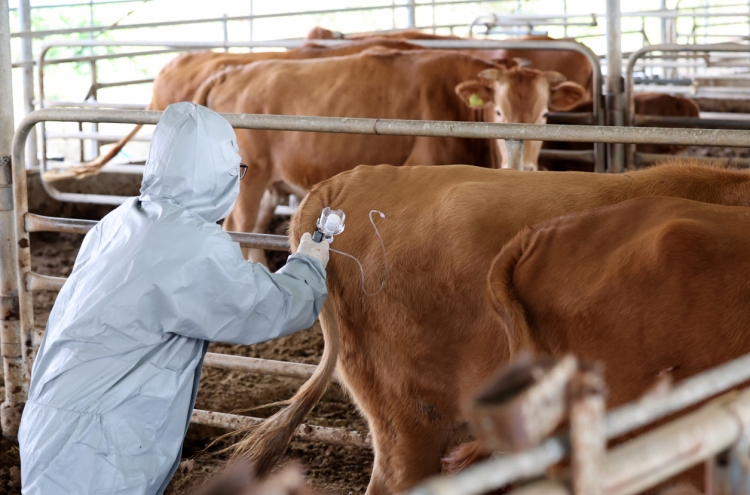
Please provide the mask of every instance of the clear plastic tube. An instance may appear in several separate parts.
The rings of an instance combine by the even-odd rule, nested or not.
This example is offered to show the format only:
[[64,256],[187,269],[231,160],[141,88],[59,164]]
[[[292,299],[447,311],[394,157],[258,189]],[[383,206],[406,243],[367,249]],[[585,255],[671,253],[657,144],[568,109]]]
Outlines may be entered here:
[[358,264],[361,274],[361,286],[363,293],[369,296],[377,295],[384,287],[386,281],[388,270],[388,264],[386,252],[383,239],[373,219],[373,213],[378,213],[384,220],[386,217],[384,213],[378,210],[371,210],[369,213],[369,219],[377,236],[380,241],[384,260],[384,268],[383,275],[380,286],[376,291],[371,293],[366,290],[365,285],[365,276],[362,264],[354,255],[330,248],[330,251],[350,258]]

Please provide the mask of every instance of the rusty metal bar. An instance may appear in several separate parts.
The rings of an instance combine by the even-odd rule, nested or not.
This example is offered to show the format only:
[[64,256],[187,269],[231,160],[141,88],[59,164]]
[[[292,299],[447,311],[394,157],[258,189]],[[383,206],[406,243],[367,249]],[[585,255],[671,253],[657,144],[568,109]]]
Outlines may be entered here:
[[571,447],[572,486],[574,495],[603,495],[602,466],[604,462],[606,450],[606,440],[604,419],[606,414],[604,396],[605,386],[599,368],[582,363],[579,370],[573,378],[570,384],[571,397],[569,414]]
[[[27,213],[24,217],[24,227],[26,232],[57,232],[66,233],[85,234],[95,226],[98,222],[92,220],[74,219],[50,217]],[[231,238],[245,247],[283,251],[289,251],[289,238],[286,236],[237,232],[228,232]]]
[[39,274],[34,272],[27,272],[25,287],[28,292],[45,291],[60,291],[67,279],[66,277],[59,277]]
[[[612,449],[605,457],[601,472],[603,484],[601,493],[609,495],[634,495],[655,486],[682,471],[696,465],[734,445],[742,446],[744,441],[743,433],[750,425],[750,390],[745,389],[739,396],[731,394],[700,409]],[[509,495],[571,495],[575,493],[559,482],[540,481],[512,491]],[[730,485],[736,491],[730,491],[731,495],[747,494],[747,480],[737,480],[736,484]],[[709,486],[707,493],[712,493]]]
[[[11,158],[12,133],[14,127],[12,81],[8,0],[0,0],[0,352],[2,356],[4,377],[4,400],[0,406],[0,427],[5,438],[12,440],[16,439],[22,411],[28,394],[28,376],[24,356],[25,341],[22,331],[18,292],[18,255],[16,240],[14,204],[12,186],[13,180]],[[22,160],[20,166],[25,167]]]
[[[666,394],[619,407],[606,416],[606,438],[612,439],[675,413],[750,380],[750,353],[725,364],[682,381]],[[502,457],[474,465],[452,477],[439,477],[431,479],[408,493],[414,495],[476,495],[500,488],[512,482],[543,475],[548,468],[564,459],[570,450],[568,436],[564,434],[546,440],[538,446],[518,455]]]
[[734,400],[710,404],[693,413],[689,414],[613,449],[606,458],[602,473],[605,484],[604,492],[610,495],[635,495],[668,479],[674,475],[719,453],[739,440],[743,431],[750,426],[750,391],[746,390]]
[[[337,428],[331,428],[302,424],[296,430],[297,437],[303,440],[334,444],[335,445],[352,446],[371,448],[371,438],[369,433],[345,430]],[[263,420],[259,418],[194,409],[192,414],[191,423],[228,429],[236,429],[249,427],[257,425]]]

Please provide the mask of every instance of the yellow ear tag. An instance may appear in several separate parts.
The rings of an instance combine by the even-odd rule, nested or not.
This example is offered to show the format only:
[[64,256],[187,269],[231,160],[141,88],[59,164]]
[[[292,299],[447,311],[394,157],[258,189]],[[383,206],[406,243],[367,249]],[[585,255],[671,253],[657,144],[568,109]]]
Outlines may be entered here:
[[482,107],[484,105],[484,101],[483,100],[478,94],[475,93],[470,96],[469,101],[469,105],[474,108],[478,107]]

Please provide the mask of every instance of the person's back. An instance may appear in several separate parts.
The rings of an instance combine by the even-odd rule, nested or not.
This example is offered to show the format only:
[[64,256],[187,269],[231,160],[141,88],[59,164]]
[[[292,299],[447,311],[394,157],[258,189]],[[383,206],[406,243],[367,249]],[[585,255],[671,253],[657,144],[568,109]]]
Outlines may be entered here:
[[324,265],[312,257],[296,254],[276,275],[243,259],[238,245],[215,223],[229,213],[239,190],[239,159],[232,129],[224,119],[209,110],[190,104],[177,104],[168,109],[156,129],[139,199],[133,197],[103,219],[85,238],[72,273],[55,303],[33,370],[29,396],[20,431],[23,493],[162,493],[178,464],[182,441],[188,425],[208,341],[249,344],[285,335],[312,326],[326,296]]

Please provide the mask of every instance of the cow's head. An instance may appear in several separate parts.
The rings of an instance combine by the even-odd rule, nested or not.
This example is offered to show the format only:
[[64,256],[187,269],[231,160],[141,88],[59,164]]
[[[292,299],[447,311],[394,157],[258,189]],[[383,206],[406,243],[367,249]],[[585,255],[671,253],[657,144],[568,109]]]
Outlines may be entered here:
[[[494,68],[486,69],[478,74],[479,80],[466,81],[456,86],[455,91],[470,108],[485,111],[485,119],[491,122],[541,124],[546,123],[548,111],[567,111],[574,107],[580,100],[586,98],[586,90],[577,83],[566,81],[564,76],[557,72],[551,71],[544,72],[528,68],[516,67],[511,69]],[[538,157],[541,147],[541,141],[526,141],[524,147],[523,170],[537,170]],[[507,155],[504,140],[498,140],[504,168],[508,166]]]

